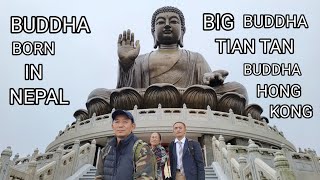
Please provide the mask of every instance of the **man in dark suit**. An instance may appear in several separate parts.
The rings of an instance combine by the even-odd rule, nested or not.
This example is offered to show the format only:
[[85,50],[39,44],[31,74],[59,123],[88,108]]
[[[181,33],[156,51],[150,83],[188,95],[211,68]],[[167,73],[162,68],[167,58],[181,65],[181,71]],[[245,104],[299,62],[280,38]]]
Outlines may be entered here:
[[173,126],[173,132],[175,136],[175,140],[170,143],[169,148],[170,165],[171,173],[173,180],[205,180],[205,175],[203,157],[201,149],[199,142],[188,139],[185,137],[186,133],[186,125],[182,122],[176,122]]

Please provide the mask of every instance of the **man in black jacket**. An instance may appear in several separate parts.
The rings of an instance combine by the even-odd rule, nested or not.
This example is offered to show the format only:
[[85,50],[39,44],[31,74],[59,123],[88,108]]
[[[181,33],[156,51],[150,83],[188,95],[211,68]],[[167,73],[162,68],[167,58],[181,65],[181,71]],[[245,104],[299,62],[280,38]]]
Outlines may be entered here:
[[130,112],[122,110],[117,110],[111,114],[113,119],[112,126],[115,136],[101,151],[99,156],[96,176],[96,180],[121,180],[140,179],[144,179],[151,180],[155,178],[156,170],[156,164],[155,157],[147,143],[144,142],[138,139],[132,132],[136,127],[133,116]]
[[173,180],[205,180],[205,173],[204,166],[203,157],[201,149],[199,142],[188,139],[185,137],[186,133],[186,127],[185,123],[181,122],[176,122],[173,126],[173,132],[175,135],[175,140],[170,143],[169,148],[170,165],[171,173]]

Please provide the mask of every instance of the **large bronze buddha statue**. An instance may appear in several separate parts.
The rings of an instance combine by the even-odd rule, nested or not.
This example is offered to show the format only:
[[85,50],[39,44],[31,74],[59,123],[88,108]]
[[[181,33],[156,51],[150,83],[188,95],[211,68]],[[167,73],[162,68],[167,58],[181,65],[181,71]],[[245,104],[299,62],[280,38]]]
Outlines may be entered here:
[[156,50],[146,54],[139,55],[140,47],[139,40],[135,41],[134,33],[133,33],[128,30],[119,35],[118,44],[119,67],[119,71],[117,88],[125,87],[142,88],[146,88],[153,84],[160,83],[168,83],[178,87],[185,88],[195,84],[204,85],[208,85],[214,88],[218,96],[228,92],[236,92],[242,95],[247,99],[247,94],[246,89],[240,84],[235,82],[223,83],[229,72],[222,70],[212,71],[205,59],[200,53],[194,52],[188,50],[182,49],[183,45],[183,38],[186,31],[184,15],[178,8],[167,6],[158,9],[153,13],[151,24],[151,30],[154,40],[154,47]]
[[187,107],[193,109],[209,109],[227,112],[232,111],[237,114],[248,115],[249,113],[257,119],[259,119],[262,112],[261,106],[255,105],[247,105],[248,101],[246,89],[240,83],[234,82],[223,83],[225,79],[228,75],[228,71],[222,70],[212,71],[204,57],[199,53],[183,49],[183,38],[186,31],[184,15],[180,10],[174,7],[167,6],[158,9],[154,12],[151,22],[151,30],[154,40],[154,48],[157,50],[139,56],[140,48],[139,40],[135,41],[134,33],[128,30],[119,35],[118,42],[119,70],[117,89],[96,89],[89,95],[87,103],[88,114],[90,118],[93,114],[100,115],[110,113],[113,108],[118,109],[132,109],[136,107],[143,109],[156,108],[161,105],[164,108],[178,108]]

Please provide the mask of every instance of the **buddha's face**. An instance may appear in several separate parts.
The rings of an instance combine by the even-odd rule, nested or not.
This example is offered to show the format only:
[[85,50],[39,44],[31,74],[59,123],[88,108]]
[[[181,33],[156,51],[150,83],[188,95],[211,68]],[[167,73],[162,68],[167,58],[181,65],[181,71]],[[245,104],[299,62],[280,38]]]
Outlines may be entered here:
[[179,41],[182,34],[181,27],[181,21],[178,14],[177,14],[173,12],[164,12],[166,13],[161,13],[156,16],[155,23],[155,29],[154,36],[159,44],[169,45],[172,44],[177,44]]

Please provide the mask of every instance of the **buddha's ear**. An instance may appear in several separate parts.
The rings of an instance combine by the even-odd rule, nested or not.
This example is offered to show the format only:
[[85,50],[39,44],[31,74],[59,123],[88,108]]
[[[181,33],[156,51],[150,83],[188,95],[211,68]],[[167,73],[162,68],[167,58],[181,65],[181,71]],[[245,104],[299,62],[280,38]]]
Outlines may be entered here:
[[154,31],[152,34],[154,41],[154,49],[157,49],[158,45],[158,42],[156,38],[155,37]]
[[181,36],[178,43],[181,48],[183,48],[184,44],[183,46],[183,36]]
[[184,28],[181,33],[181,35],[178,43],[181,48],[185,45],[183,43],[183,39],[185,32],[185,28]]

